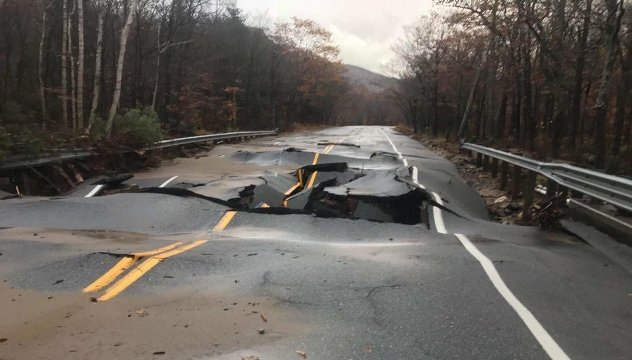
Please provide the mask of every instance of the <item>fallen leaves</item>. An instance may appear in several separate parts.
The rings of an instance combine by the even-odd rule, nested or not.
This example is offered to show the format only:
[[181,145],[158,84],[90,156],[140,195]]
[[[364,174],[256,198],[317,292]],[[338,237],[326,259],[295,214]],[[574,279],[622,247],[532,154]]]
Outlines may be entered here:
[[261,313],[260,316],[262,320],[262,321],[267,322],[268,320],[265,314],[263,313]]
[[305,351],[299,350],[294,351],[299,355],[303,357],[303,358],[307,358],[307,353]]

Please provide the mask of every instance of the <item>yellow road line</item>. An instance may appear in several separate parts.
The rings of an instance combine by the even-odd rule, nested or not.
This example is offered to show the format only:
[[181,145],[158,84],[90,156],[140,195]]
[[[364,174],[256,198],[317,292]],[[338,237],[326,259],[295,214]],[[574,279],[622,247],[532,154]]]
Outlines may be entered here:
[[146,257],[156,255],[166,251],[171,250],[178,246],[182,244],[182,242],[177,242],[175,243],[165,247],[150,251],[138,253],[134,253],[133,255],[139,257]]
[[96,280],[91,284],[85,288],[84,288],[82,292],[85,293],[95,292],[108,285],[114,280],[121,274],[134,264],[141,258],[137,257],[124,257],[113,267],[102,276]]
[[285,197],[282,204],[283,207],[287,207],[288,203],[287,197],[289,197],[295,190],[301,186],[301,182],[300,181],[298,182],[284,193]]
[[207,240],[197,240],[192,243],[178,248],[170,251],[154,255],[153,258],[156,258],[162,260],[192,249],[209,241]]
[[301,183],[299,182],[297,182],[297,183],[285,192],[284,194],[287,196],[291,195],[299,186],[300,188]]
[[143,257],[155,255],[172,249],[181,244],[181,241],[155,250],[145,252],[132,254],[132,256],[127,256],[122,259],[107,272],[87,287],[83,289],[83,293],[95,292],[107,286],[119,276]]
[[[312,187],[315,181],[318,171],[315,171],[310,177],[306,187],[308,189]],[[318,162],[319,157],[320,153],[315,153],[314,158],[312,165],[316,165]]]
[[[297,172],[298,182],[284,193],[286,196],[290,196],[295,190],[303,184],[303,172],[300,168]],[[310,177],[305,187],[307,189],[313,187],[315,181],[318,173],[316,170]],[[330,144],[325,149],[323,154],[327,154],[332,151],[335,146],[336,145]],[[319,159],[320,153],[315,153],[312,165],[316,165]],[[283,206],[286,207],[288,202],[286,198],[283,202]],[[343,141],[345,139],[341,139],[339,143]]]
[[226,213],[217,224],[212,231],[215,232],[219,232],[224,230],[232,220],[236,214],[236,211],[227,211]]
[[310,178],[306,188],[309,189],[312,187],[313,187],[315,181],[318,173],[318,171],[315,171]]
[[183,246],[173,250],[154,255],[144,261],[125,276],[119,280],[107,290],[102,296],[98,298],[98,301],[106,301],[111,299],[119,294],[130,286],[146,273],[161,262],[170,257],[192,249],[207,242],[207,240],[199,240],[187,245]]

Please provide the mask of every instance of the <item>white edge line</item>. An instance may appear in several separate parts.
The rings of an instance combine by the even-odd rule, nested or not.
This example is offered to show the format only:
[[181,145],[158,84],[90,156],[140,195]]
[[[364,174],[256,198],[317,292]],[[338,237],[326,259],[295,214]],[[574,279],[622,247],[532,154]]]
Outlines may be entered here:
[[84,196],[87,198],[93,197],[96,194],[105,186],[101,184],[98,184],[100,185],[96,185],[87,195]]
[[426,188],[424,185],[419,182],[418,177],[419,171],[417,167],[415,166],[413,166],[412,168],[411,166],[412,172],[411,176],[414,183],[419,187],[425,190]]
[[[447,229],[444,222],[442,212],[440,208],[435,206],[433,206],[433,212],[434,220],[436,231],[442,234],[448,234]],[[439,194],[433,191],[432,194],[437,204],[441,205],[442,207],[443,203],[443,202]]]
[[379,128],[380,131],[390,144],[394,151],[397,155],[400,160],[402,160],[405,166],[408,166],[407,160],[403,158],[403,157],[402,153],[398,151],[398,150],[392,141],[388,136],[382,129],[383,128]]
[[160,185],[159,188],[163,188],[167,186],[167,185],[178,177],[179,176],[174,176],[172,177]]
[[[484,255],[467,237],[461,234],[455,234],[456,237],[471,255],[476,258],[483,268],[486,274],[498,292],[514,310],[524,323],[547,354],[553,360],[571,360],[560,346],[555,341],[539,322],[531,312],[511,291],[501,277],[491,260]],[[440,208],[436,206],[432,208],[437,232],[447,235],[447,231]],[[413,181],[418,185],[418,169],[413,166],[412,171]],[[443,202],[440,195],[433,191],[432,194],[437,204],[442,206]],[[379,129],[389,142],[395,151],[401,158],[401,154],[381,128]],[[407,160],[403,159],[405,164]]]
[[568,356],[538,321],[528,308],[522,304],[520,300],[513,294],[501,277],[491,260],[484,255],[466,236],[459,234],[454,234],[470,254],[478,260],[491,282],[499,293],[514,310],[524,323],[550,358],[554,360],[571,360]]

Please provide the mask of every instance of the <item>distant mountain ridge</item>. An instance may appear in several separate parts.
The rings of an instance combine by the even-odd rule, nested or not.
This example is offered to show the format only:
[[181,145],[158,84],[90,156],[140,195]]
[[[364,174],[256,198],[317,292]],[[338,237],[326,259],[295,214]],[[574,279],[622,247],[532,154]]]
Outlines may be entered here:
[[360,86],[364,86],[371,92],[380,93],[396,85],[397,81],[396,79],[376,73],[354,65],[345,64],[343,66],[348,70],[342,74],[352,85]]

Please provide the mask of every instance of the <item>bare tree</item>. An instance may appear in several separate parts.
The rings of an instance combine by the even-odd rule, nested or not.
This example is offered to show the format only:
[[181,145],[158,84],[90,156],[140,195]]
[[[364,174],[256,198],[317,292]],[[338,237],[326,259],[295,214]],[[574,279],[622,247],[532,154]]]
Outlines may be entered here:
[[[48,119],[46,99],[45,71],[44,58],[44,49],[47,36],[47,17],[49,8],[52,6],[54,0],[51,0],[48,5],[43,9],[42,13],[41,36],[39,48],[39,68],[38,75],[40,86],[40,100],[42,115],[42,129],[46,131],[46,127]],[[0,9],[2,5],[0,2]]]
[[98,11],[97,37],[95,61],[95,70],[92,103],[88,123],[85,134],[89,134],[94,124],[100,96],[102,77],[102,65],[103,43],[104,24],[105,16],[105,10],[101,1],[96,1],[95,5]]
[[84,113],[83,104],[84,80],[84,63],[85,59],[84,52],[84,19],[83,0],[77,0],[78,22],[78,48],[77,71],[77,91],[76,95],[77,99],[77,132],[84,128],[84,121],[83,117]]
[[76,4],[73,0],[72,9],[68,17],[67,33],[68,41],[68,53],[70,65],[70,73],[71,83],[70,90],[71,110],[72,126],[73,130],[77,135],[77,108],[76,95],[77,91],[76,72],[74,50],[73,44],[72,27],[72,20],[76,12]]
[[623,0],[606,0],[607,16],[606,25],[604,33],[607,42],[603,68],[600,81],[600,85],[596,101],[594,108],[595,112],[595,132],[596,164],[599,168],[605,166],[606,148],[606,125],[609,99],[611,91],[612,75],[617,54],[616,53],[617,41],[622,19],[624,13]]
[[132,25],[137,5],[137,0],[132,0],[126,22],[121,32],[121,38],[116,73],[115,86],[112,103],[109,113],[108,120],[106,126],[105,135],[110,136],[113,124],[118,108],[120,100],[122,84],[123,70],[128,37],[130,29]]
[[162,51],[161,50],[161,29],[162,25],[159,21],[157,29],[157,44],[156,67],[155,80],[152,98],[152,102],[151,107],[153,111],[156,111],[156,107],[157,95],[159,87],[161,60]]
[[68,31],[68,19],[67,0],[62,0],[62,39],[61,62],[61,88],[62,110],[62,128],[67,131],[68,127],[68,115],[67,98],[68,92],[67,85],[67,59],[68,41],[67,37]]

